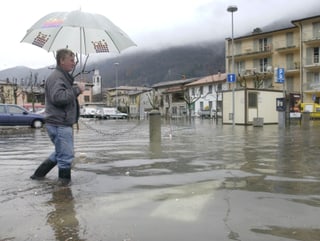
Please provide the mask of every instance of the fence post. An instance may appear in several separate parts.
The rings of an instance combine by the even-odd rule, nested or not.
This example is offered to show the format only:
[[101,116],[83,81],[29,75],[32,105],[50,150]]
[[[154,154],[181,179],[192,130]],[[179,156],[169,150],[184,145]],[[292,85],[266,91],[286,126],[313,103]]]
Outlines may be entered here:
[[157,110],[152,110],[149,114],[149,129],[150,141],[153,142],[161,142],[161,116],[159,111]]

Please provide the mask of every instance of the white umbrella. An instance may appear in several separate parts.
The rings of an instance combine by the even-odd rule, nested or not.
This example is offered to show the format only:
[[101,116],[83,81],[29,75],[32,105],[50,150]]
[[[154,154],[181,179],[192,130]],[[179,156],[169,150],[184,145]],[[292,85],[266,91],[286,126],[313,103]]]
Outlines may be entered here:
[[99,14],[86,13],[79,10],[68,12],[54,12],[45,16],[36,22],[27,32],[21,41],[32,44],[36,46],[44,49],[50,52],[54,52],[62,48],[67,48],[75,52],[80,54],[80,68],[82,68],[81,59],[83,54],[87,55],[91,53],[100,53],[115,52],[119,53],[123,50],[131,46],[136,46],[136,44],[131,40],[127,34],[105,17]]

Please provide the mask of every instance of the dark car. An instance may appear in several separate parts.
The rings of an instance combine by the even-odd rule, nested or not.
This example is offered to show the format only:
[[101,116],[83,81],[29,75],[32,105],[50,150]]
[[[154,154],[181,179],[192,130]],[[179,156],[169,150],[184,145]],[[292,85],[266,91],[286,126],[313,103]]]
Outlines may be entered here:
[[0,126],[30,126],[34,128],[41,128],[43,125],[45,121],[44,120],[44,116],[42,115],[33,113],[28,111],[24,108],[18,105],[10,104],[0,104]]

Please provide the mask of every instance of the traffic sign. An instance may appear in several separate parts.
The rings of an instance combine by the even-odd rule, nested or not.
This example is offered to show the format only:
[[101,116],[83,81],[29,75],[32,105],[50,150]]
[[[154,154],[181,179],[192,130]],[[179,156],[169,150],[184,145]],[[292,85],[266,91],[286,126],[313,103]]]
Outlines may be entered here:
[[280,83],[284,83],[285,77],[285,72],[284,68],[278,68],[277,71],[277,81],[275,82]]
[[234,83],[236,80],[236,75],[234,74],[228,74],[227,77],[227,82],[230,83]]

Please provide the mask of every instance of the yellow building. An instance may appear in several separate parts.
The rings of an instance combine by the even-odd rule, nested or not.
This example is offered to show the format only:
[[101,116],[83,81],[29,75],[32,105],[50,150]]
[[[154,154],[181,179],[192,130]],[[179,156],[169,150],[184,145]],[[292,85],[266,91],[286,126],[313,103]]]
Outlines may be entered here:
[[[320,78],[319,74],[320,66],[319,58],[320,46],[320,16],[315,16],[302,19],[293,20],[291,27],[265,32],[258,28],[248,35],[240,37],[226,39],[226,73],[232,73],[234,62],[234,71],[237,77],[234,87],[235,91],[250,89],[253,91],[265,90],[278,92],[283,90],[283,96],[286,101],[287,112],[293,112],[297,111],[296,104],[302,102],[314,102],[319,103],[320,97]],[[241,114],[250,113],[249,107],[245,104],[245,112],[239,111],[235,113],[235,119],[247,119],[239,116]],[[284,70],[284,82],[280,79],[278,72],[280,69]],[[269,99],[267,95],[263,101],[275,102],[271,94]],[[244,100],[250,99],[248,95],[244,95]],[[268,115],[277,115],[277,112],[271,113],[269,111]],[[246,125],[253,120],[247,120]],[[225,101],[231,103],[230,99]],[[226,113],[226,116],[230,115],[230,113]],[[258,94],[256,98],[260,98]],[[262,111],[261,115],[265,115]]]
[[306,18],[292,21],[293,24],[298,27],[299,33],[299,45],[301,46],[299,50],[301,66],[300,70],[300,74],[302,82],[301,87],[301,91],[303,95],[303,102],[312,102],[320,104],[320,78],[319,74],[320,68],[319,56],[320,48],[320,15]]
[[13,104],[17,104],[17,92],[18,88],[17,84],[13,84],[7,81],[1,81],[0,79],[0,103]]
[[[261,32],[257,30],[250,35],[239,37],[234,39],[234,63],[235,73],[237,76],[237,84],[236,88],[242,88],[273,89],[282,90],[284,86],[287,92],[301,92],[300,75],[300,49],[299,30],[297,26],[284,29],[270,32]],[[232,73],[232,43],[231,39],[226,39],[226,67],[227,73]],[[285,68],[285,85],[277,83],[276,74],[278,68]]]

